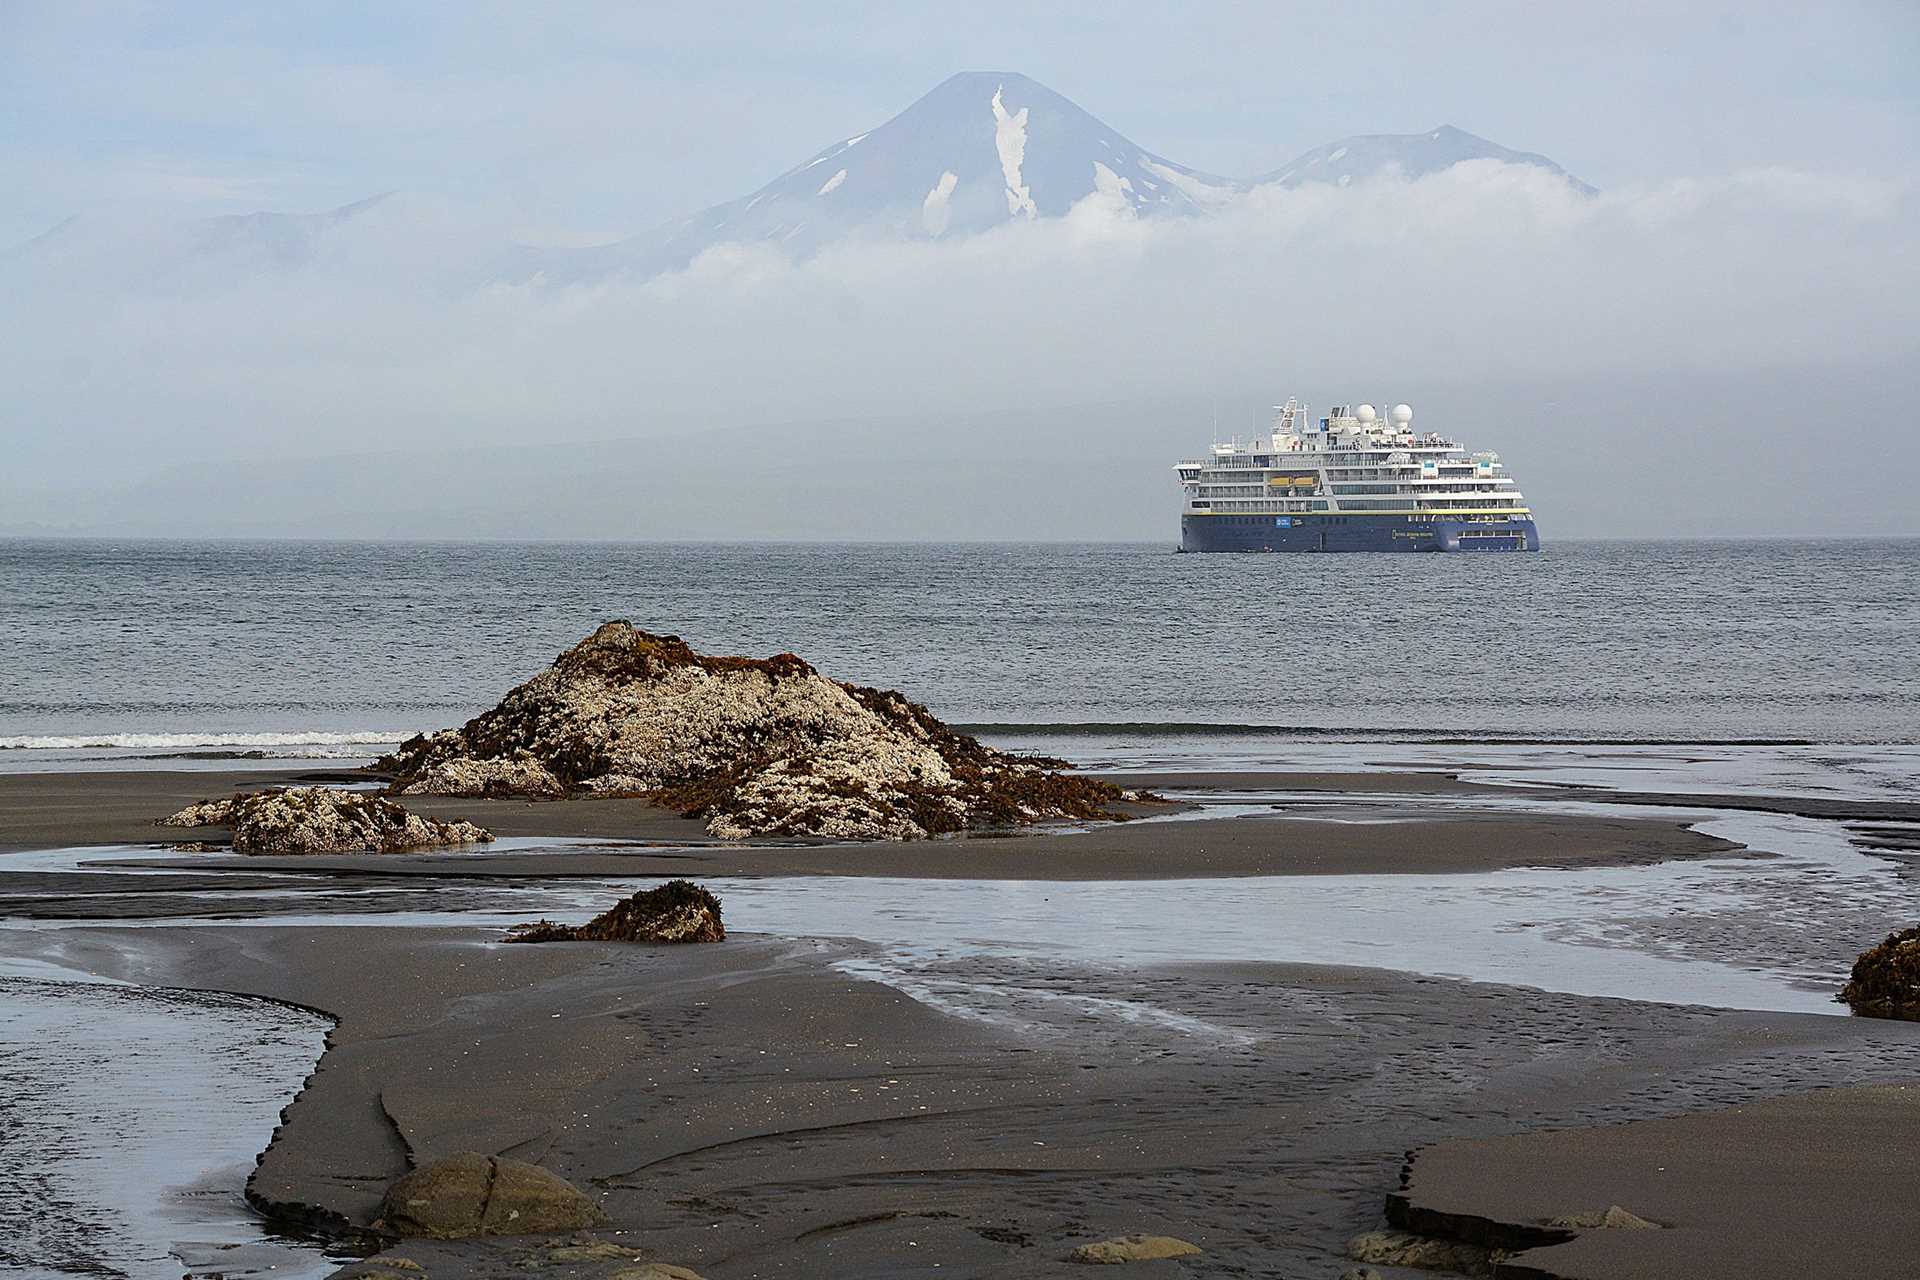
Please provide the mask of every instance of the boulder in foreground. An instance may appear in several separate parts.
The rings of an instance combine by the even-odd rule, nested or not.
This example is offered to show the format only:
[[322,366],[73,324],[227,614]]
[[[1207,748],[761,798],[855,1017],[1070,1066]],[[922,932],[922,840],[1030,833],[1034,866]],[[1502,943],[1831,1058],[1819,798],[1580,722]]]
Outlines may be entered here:
[[709,890],[681,878],[623,900],[606,912],[582,925],[568,926],[544,920],[516,927],[505,940],[509,942],[587,941],[624,941],[655,944],[717,942],[725,939],[720,902]]
[[597,1204],[566,1180],[539,1166],[507,1158],[467,1152],[437,1160],[398,1179],[386,1192],[376,1229],[405,1238],[457,1239],[478,1236],[520,1235],[568,1231],[601,1225],[607,1220]]
[[1857,1015],[1899,1020],[1920,1021],[1920,926],[1890,934],[1883,942],[1862,953],[1855,962],[1849,980],[1837,997]]
[[899,694],[830,680],[792,653],[764,659],[702,655],[677,637],[646,632],[624,622],[609,622],[465,726],[411,739],[379,765],[394,775],[391,793],[484,796],[637,795],[706,821],[711,836],[789,835],[865,840],[913,839],[978,827],[1006,827],[1060,819],[1120,819],[1112,805],[1130,796],[1111,784],[1066,774],[1064,762],[1010,756],[957,732]]
[[1079,1245],[1067,1255],[1067,1261],[1086,1264],[1121,1264],[1139,1261],[1150,1261],[1200,1255],[1204,1251],[1192,1243],[1174,1237],[1150,1235],[1132,1235]]
[[231,827],[233,851],[248,854],[323,854],[361,852],[398,853],[492,841],[491,833],[471,823],[441,821],[416,815],[390,799],[358,792],[318,787],[298,787],[197,803],[159,820],[156,825],[182,827],[222,825]]

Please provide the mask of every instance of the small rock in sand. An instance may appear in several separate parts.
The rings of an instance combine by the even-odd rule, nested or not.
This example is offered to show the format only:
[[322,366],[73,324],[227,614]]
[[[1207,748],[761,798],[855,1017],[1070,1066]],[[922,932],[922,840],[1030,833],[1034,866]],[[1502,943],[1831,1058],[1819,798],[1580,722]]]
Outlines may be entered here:
[[1131,1235],[1080,1245],[1067,1254],[1067,1261],[1086,1264],[1117,1264],[1200,1255],[1204,1251],[1192,1243],[1172,1237],[1149,1235]]
[[717,942],[725,939],[719,900],[706,889],[684,879],[670,881],[655,889],[637,893],[582,926],[567,926],[544,920],[516,927],[505,940],[509,942],[591,941],[622,941],[654,944]]
[[1397,1231],[1380,1230],[1360,1234],[1349,1242],[1348,1253],[1355,1261],[1419,1269],[1450,1271],[1477,1276],[1485,1276],[1491,1273],[1490,1252],[1485,1248],[1460,1242]]
[[545,1260],[552,1262],[604,1261],[611,1260],[626,1261],[640,1258],[643,1251],[603,1241],[589,1241],[576,1238],[576,1242],[551,1246],[545,1252]]
[[243,794],[228,800],[199,802],[159,820],[156,825],[173,827],[230,826],[233,833],[232,848],[237,853],[302,855],[362,852],[396,853],[492,841],[492,834],[471,823],[442,821],[415,815],[394,801],[364,793],[321,787],[296,787],[278,791]]
[[346,1280],[415,1280],[425,1270],[419,1263],[404,1257],[375,1257],[339,1274]]
[[1658,1229],[1660,1225],[1642,1218],[1619,1205],[1613,1205],[1603,1210],[1593,1210],[1551,1218],[1546,1221],[1547,1226],[1582,1230],[1591,1229]]
[[447,1239],[570,1231],[604,1224],[605,1216],[593,1201],[567,1181],[542,1167],[507,1158],[468,1152],[435,1161],[397,1180],[386,1192],[375,1228],[397,1236]]
[[376,1256],[354,1265],[337,1274],[340,1280],[417,1280],[425,1270],[419,1263],[409,1258]]
[[1371,1267],[1352,1267],[1342,1273],[1341,1280],[1383,1280],[1381,1273]]

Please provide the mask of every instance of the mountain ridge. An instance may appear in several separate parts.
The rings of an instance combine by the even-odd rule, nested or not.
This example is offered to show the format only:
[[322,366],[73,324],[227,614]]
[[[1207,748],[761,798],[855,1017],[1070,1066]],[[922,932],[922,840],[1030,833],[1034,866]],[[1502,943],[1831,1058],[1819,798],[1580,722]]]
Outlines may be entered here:
[[[1477,159],[1551,172],[1585,196],[1597,193],[1544,155],[1510,149],[1447,124],[1420,134],[1357,134],[1325,144],[1266,174],[1243,180],[1197,170],[1145,148],[1049,87],[1015,71],[963,71],[949,77],[900,112],[868,130],[834,141],[748,193],[607,244],[588,247],[547,247],[505,242],[474,267],[484,277],[513,283],[574,284],[616,275],[648,277],[680,269],[719,244],[768,244],[793,257],[806,258],[832,244],[861,234],[933,241],[972,235],[1012,222],[1059,217],[1095,194],[1140,218],[1201,216],[1258,187],[1349,183],[1392,172],[1413,180]],[[318,213],[253,212],[193,220],[171,239],[155,239],[155,253],[175,259],[132,274],[164,278],[194,264],[227,262],[234,270],[298,267],[322,254],[329,236],[395,199],[387,192]],[[86,251],[87,220],[73,217],[40,236],[0,254],[0,263],[62,258]]]

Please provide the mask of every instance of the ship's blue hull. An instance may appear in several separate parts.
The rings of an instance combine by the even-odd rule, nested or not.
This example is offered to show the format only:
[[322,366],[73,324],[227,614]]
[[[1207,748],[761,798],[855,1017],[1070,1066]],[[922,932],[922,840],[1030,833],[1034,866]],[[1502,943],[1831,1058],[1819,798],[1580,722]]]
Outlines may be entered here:
[[1416,523],[1403,516],[1347,514],[1343,515],[1182,515],[1182,552],[1414,552],[1539,551],[1540,542],[1535,522],[1530,519],[1508,519],[1486,522],[1439,519]]

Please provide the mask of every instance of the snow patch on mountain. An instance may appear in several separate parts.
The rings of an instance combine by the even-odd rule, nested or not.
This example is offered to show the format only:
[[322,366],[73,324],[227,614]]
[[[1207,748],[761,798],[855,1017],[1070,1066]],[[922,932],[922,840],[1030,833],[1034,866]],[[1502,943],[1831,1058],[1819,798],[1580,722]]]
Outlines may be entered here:
[[1093,161],[1095,191],[1103,198],[1119,205],[1129,213],[1133,212],[1131,199],[1132,183],[1127,179],[1120,176],[1101,161]]
[[937,237],[945,233],[951,219],[950,200],[957,186],[959,176],[949,170],[942,173],[941,177],[928,192],[922,204],[922,227],[930,235]]
[[1006,184],[1006,192],[1010,216],[1025,215],[1030,220],[1038,215],[1029,187],[1022,182],[1022,172],[1026,146],[1029,109],[1023,106],[1015,113],[1009,113],[1003,103],[1004,85],[996,89],[990,102],[995,124],[994,142]]
[[[1143,155],[1140,159],[1141,166],[1178,190],[1197,206],[1203,208],[1215,208],[1231,200],[1239,191],[1238,184],[1208,179],[1191,171],[1183,171]],[[1146,185],[1157,190],[1151,183]]]
[[844,183],[848,175],[848,169],[843,168],[839,170],[820,187],[817,194],[823,196],[831,193]]

